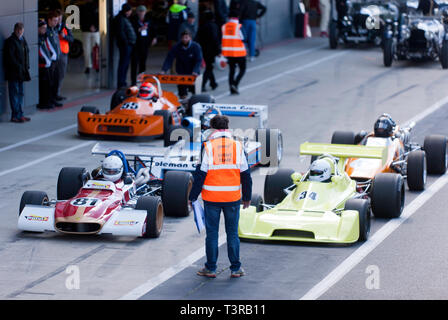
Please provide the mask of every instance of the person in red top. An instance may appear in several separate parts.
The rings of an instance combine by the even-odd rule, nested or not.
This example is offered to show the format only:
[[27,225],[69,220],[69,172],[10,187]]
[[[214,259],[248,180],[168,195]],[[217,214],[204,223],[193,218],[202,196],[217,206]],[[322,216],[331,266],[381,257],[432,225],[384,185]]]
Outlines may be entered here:
[[[247,52],[244,43],[244,38],[241,25],[238,19],[239,11],[235,6],[230,9],[230,18],[228,22],[222,26],[222,55],[227,58],[229,67],[229,85],[231,94],[239,94],[238,86],[245,73],[246,67],[246,58]],[[240,69],[238,75],[235,77],[236,66]]]

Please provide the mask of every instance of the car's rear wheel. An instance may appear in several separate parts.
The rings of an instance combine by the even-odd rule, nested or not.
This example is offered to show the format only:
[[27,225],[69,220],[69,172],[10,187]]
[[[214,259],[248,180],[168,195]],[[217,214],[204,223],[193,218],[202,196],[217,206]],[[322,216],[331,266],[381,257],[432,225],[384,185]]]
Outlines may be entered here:
[[440,56],[439,58],[443,69],[448,69],[448,40],[443,40],[442,48],[441,49]]
[[264,195],[265,203],[275,205],[281,202],[287,195],[284,191],[284,189],[294,184],[293,183],[291,176],[295,171],[291,169],[284,169],[282,168],[277,170],[274,174],[266,176],[265,180],[264,189]]
[[427,170],[429,174],[443,174],[446,172],[448,159],[447,156],[447,137],[440,135],[432,135],[425,137],[423,148],[425,152],[426,156],[427,164]]
[[90,175],[86,168],[76,167],[65,167],[61,169],[58,177],[57,188],[57,200],[67,200],[74,197],[79,191],[83,186],[85,182],[89,179]]
[[264,210],[263,203],[263,197],[260,195],[255,193],[251,195],[253,196],[252,197],[250,205],[256,207],[256,212],[261,212]]
[[359,217],[359,236],[358,241],[367,241],[370,231],[370,204],[368,200],[364,199],[349,199],[345,204],[345,210],[353,210],[358,211]]
[[127,93],[127,88],[121,88],[117,90],[116,90],[114,94],[112,95],[110,105],[110,109],[111,111],[119,105],[125,100],[127,96],[126,91]]
[[138,210],[145,210],[147,213],[145,224],[145,231],[142,237],[147,238],[158,238],[162,232],[164,216],[164,210],[161,199],[159,197],[151,196],[145,196],[138,199],[135,209]]
[[192,177],[189,172],[179,171],[166,171],[165,174],[164,179],[162,183],[162,199],[165,212],[166,216],[179,217],[187,217],[190,212],[188,204],[188,199],[192,186]]
[[192,95],[190,99],[188,101],[186,108],[186,113],[188,116],[192,116],[192,108],[194,104],[199,103],[214,103],[215,101],[214,97],[208,94],[195,94],[197,95]]
[[337,22],[335,21],[331,21],[329,27],[329,38],[330,48],[332,49],[336,49],[338,45],[338,33]]
[[25,192],[24,192],[21,198],[19,209],[19,216],[20,216],[23,210],[26,205],[43,205],[50,200],[46,192],[38,191],[27,191]]
[[256,129],[256,141],[261,143],[261,148],[259,152],[259,159],[257,159],[260,167],[271,167],[269,166],[278,167],[282,159],[283,151],[283,137],[281,131],[278,129]]
[[98,108],[93,106],[83,106],[80,111],[81,112],[86,112],[94,114],[98,114],[100,113]]
[[379,218],[396,218],[400,216],[404,207],[405,194],[403,178],[400,174],[390,173],[380,173],[375,176],[372,184],[371,197],[371,203],[373,214]]
[[392,65],[394,52],[393,51],[393,40],[391,39],[384,39],[383,48],[383,62],[385,67],[389,67]]
[[423,190],[425,187],[427,173],[426,162],[426,156],[424,151],[420,150],[415,150],[410,152],[408,156],[407,163],[407,183],[410,190],[419,191]]
[[351,145],[355,144],[355,136],[354,132],[350,131],[335,131],[332,136],[331,141],[332,144],[342,144]]

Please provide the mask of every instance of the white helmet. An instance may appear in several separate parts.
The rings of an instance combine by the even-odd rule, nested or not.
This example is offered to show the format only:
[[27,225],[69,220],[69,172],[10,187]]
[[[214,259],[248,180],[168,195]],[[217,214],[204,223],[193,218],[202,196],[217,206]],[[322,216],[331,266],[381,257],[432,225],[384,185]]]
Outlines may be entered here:
[[310,167],[309,180],[312,181],[322,182],[327,181],[331,178],[332,171],[332,167],[330,163],[327,159],[318,159],[313,162]]
[[102,172],[105,179],[112,182],[116,182],[117,181],[122,177],[123,173],[123,163],[121,159],[117,156],[116,155],[113,155],[106,157],[102,164]]

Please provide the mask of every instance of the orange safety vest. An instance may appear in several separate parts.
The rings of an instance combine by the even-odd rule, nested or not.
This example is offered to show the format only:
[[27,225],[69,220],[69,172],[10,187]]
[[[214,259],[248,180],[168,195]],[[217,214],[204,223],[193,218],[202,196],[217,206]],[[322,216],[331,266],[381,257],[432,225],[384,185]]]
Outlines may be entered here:
[[241,199],[241,190],[240,167],[242,151],[241,143],[226,137],[219,137],[206,142],[203,151],[207,153],[208,159],[208,169],[202,190],[202,200],[212,202],[233,202]]
[[246,49],[243,41],[240,36],[241,25],[236,19],[232,19],[224,25],[223,24],[222,31],[222,55],[226,57],[246,57]]
[[[60,44],[60,48],[62,53],[64,54],[68,54],[69,52],[69,42],[66,40],[60,35],[59,34]],[[62,30],[62,31],[66,37],[68,33],[65,27]]]

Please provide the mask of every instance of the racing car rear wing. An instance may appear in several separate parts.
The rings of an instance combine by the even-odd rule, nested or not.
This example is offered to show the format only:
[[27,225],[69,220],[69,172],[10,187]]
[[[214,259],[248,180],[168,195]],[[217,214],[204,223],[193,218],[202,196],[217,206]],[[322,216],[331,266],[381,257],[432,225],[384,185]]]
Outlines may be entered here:
[[154,78],[155,78],[162,84],[170,84],[183,85],[194,86],[196,94],[201,93],[202,85],[202,75],[194,76],[196,75],[177,75],[155,74],[147,74],[143,73],[138,75],[137,82],[139,83],[148,82],[157,84]]
[[194,118],[198,119],[209,110],[213,113],[217,114],[217,109],[224,115],[234,117],[254,117],[259,119],[259,128],[264,128],[267,126],[268,114],[268,106],[264,105],[250,105],[228,104],[204,103],[195,103],[192,108],[192,114]]

